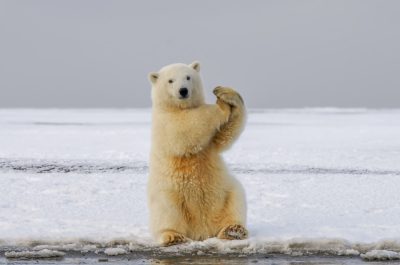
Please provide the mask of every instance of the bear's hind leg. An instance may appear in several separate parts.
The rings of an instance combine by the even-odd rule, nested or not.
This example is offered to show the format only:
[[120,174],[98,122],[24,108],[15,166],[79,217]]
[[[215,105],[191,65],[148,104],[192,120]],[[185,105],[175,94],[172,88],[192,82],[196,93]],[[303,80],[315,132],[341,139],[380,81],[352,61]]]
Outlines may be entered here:
[[[150,214],[150,228],[152,233],[161,245],[166,246],[182,243],[188,241],[186,231],[187,233],[187,224],[180,208],[178,203],[174,200],[174,192],[167,190],[162,190],[154,184],[148,191],[149,196],[148,199]],[[149,183],[156,182],[156,179],[152,178]]]
[[238,183],[236,179],[232,178],[231,180],[233,183],[231,191],[227,192],[223,206],[220,213],[216,217],[218,231],[217,229],[216,236],[221,239],[235,240],[246,239],[248,236],[248,232],[245,227],[246,221],[246,208],[245,195],[242,186]]
[[248,237],[248,233],[247,229],[243,226],[239,224],[234,224],[232,225],[228,225],[221,230],[218,234],[217,236],[219,239],[238,240],[246,239]]
[[166,230],[162,232],[160,237],[161,243],[161,245],[165,246],[169,246],[184,243],[188,241],[188,240],[185,236],[173,230]]

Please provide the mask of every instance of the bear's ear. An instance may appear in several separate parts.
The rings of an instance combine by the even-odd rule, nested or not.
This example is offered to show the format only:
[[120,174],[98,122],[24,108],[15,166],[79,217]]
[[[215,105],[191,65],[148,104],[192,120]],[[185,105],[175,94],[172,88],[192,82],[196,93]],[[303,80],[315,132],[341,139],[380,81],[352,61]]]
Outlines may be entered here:
[[194,62],[189,65],[189,66],[198,72],[200,71],[200,63],[198,61],[194,61]]
[[155,72],[152,72],[148,74],[148,78],[151,83],[154,84],[155,84],[159,77],[159,74]]

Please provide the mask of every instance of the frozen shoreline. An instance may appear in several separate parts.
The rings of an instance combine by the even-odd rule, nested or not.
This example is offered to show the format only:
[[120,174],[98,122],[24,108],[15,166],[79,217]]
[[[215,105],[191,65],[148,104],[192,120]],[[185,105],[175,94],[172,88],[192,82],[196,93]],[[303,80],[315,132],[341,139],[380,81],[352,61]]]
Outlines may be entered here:
[[[213,265],[244,265],[255,264],[286,265],[300,264],[317,265],[325,264],[336,265],[365,264],[364,261],[356,257],[343,257],[321,256],[295,257],[276,255],[245,257],[229,256],[231,257],[217,256],[211,257],[197,256],[175,257],[151,257],[131,255],[113,257],[101,256],[86,256],[76,255],[71,253],[70,255],[67,254],[64,258],[44,259],[39,260],[41,264],[56,264],[60,265],[67,264],[98,264],[111,263],[117,265],[121,265],[125,264],[136,265],[140,264],[143,265],[153,264],[170,265],[187,265],[185,264],[202,265],[206,264]],[[0,264],[3,262],[9,264],[21,264],[21,260],[15,260],[11,259],[5,260],[0,257]],[[37,264],[39,261],[35,258],[30,260],[23,260],[23,264]],[[368,264],[372,265],[377,264],[382,264],[382,261],[369,261]]]
[[11,245],[3,243],[0,247],[0,253],[9,258],[35,258],[78,257],[82,256],[95,257],[112,256],[135,257],[158,257],[162,258],[171,257],[189,257],[193,256],[208,257],[258,257],[268,255],[278,255],[290,257],[322,257],[326,256],[337,257],[358,257],[367,260],[396,260],[400,259],[400,241],[396,240],[384,240],[374,243],[352,243],[345,240],[337,239],[322,239],[300,238],[288,240],[267,240],[253,239],[237,241],[226,241],[213,238],[203,241],[196,241],[168,247],[162,247],[156,244],[149,239],[141,242],[130,239],[121,238],[108,241],[95,241],[87,239],[65,240],[56,241],[36,240],[31,239],[26,241],[22,240],[14,241],[9,241]]

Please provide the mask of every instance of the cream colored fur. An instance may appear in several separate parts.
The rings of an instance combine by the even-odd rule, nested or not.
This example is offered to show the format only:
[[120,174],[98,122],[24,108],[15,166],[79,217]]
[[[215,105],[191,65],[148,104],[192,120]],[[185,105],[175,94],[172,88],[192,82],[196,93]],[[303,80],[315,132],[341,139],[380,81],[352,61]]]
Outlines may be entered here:
[[[195,62],[189,65],[181,64],[175,64],[164,67],[157,73],[148,74],[152,85],[152,99],[153,103],[152,126],[152,144],[150,162],[150,173],[148,185],[148,202],[150,210],[150,225],[153,235],[164,245],[176,244],[190,240],[203,240],[213,236],[225,239],[242,239],[247,237],[246,222],[246,207],[245,196],[242,186],[228,171],[220,153],[230,147],[240,134],[244,126],[246,113],[243,101],[239,94],[231,88],[221,87],[214,88],[214,93],[217,97],[216,104],[205,104],[201,79],[199,73],[200,67],[199,63]],[[179,89],[183,87],[187,88],[189,97],[185,99],[180,98]]]

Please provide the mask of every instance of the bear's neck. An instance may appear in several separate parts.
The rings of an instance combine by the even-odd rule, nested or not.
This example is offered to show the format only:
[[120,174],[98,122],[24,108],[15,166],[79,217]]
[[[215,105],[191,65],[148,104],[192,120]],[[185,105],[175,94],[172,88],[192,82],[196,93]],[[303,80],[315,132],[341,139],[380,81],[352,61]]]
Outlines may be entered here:
[[152,109],[153,107],[153,111],[172,112],[176,112],[184,110],[196,108],[204,104],[206,104],[200,102],[195,104],[195,103],[192,102],[188,103],[183,102],[180,104],[165,104],[167,103],[161,104],[153,104]]

